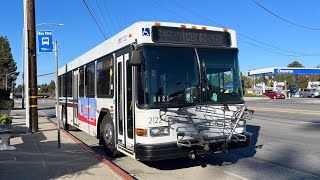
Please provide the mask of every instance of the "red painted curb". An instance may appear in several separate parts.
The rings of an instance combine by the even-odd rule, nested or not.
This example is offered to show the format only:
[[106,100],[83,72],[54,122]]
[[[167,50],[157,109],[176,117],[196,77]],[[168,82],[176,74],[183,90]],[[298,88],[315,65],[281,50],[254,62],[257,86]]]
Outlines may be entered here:
[[[101,155],[96,152],[91,148],[87,145],[72,135],[68,132],[63,129],[60,128],[60,132],[61,131],[67,135],[69,137],[76,143],[92,155],[98,160],[103,163],[107,166],[114,172],[122,178],[126,180],[133,180],[135,179],[126,172],[116,165],[105,158]],[[57,126],[57,124],[50,120],[47,120],[52,123],[56,126]]]

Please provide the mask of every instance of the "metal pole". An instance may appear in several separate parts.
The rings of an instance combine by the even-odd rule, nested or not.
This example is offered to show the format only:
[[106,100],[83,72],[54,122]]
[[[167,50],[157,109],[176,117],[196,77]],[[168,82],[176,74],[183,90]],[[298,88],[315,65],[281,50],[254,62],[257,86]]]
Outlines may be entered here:
[[9,74],[6,74],[6,92],[7,90],[7,75]]
[[60,139],[60,119],[59,106],[59,102],[58,87],[59,87],[58,84],[58,56],[57,41],[54,41],[54,52],[55,56],[56,70],[56,81],[55,85],[56,101],[56,107],[57,119],[58,123],[57,121],[58,127],[57,129],[58,133],[58,148],[62,147],[61,146]]
[[27,22],[28,24],[27,17],[27,0],[23,0],[24,8],[24,42],[23,46],[24,58],[24,69],[25,75],[23,80],[24,82],[24,92],[26,112],[26,122],[27,132],[31,132],[31,124],[29,116],[29,100],[28,96],[29,92],[29,72],[28,65],[29,67],[28,60],[28,56],[29,50],[27,49],[28,45],[28,37],[29,37],[28,33],[28,29]]
[[24,73],[25,63],[24,65],[25,61],[24,62],[25,58],[25,27],[23,27],[22,38],[22,93],[21,91],[22,99],[22,109],[24,109]]

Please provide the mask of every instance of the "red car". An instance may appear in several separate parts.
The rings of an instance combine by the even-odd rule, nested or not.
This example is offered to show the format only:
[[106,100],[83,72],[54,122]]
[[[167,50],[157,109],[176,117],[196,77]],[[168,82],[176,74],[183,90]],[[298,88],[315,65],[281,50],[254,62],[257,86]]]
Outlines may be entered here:
[[264,93],[262,94],[270,98],[275,99],[285,99],[285,95],[282,93],[280,93],[272,91],[267,91]]

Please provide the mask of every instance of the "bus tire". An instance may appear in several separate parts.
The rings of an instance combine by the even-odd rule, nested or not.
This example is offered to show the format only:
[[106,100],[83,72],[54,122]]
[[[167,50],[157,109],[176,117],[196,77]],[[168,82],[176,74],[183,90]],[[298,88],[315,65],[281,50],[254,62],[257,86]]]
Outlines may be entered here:
[[104,148],[104,149],[109,156],[113,157],[117,157],[119,153],[118,152],[116,148],[115,139],[115,135],[114,126],[113,122],[109,119],[107,115],[105,115],[102,120],[102,122],[100,128],[101,135],[100,137],[100,141]]

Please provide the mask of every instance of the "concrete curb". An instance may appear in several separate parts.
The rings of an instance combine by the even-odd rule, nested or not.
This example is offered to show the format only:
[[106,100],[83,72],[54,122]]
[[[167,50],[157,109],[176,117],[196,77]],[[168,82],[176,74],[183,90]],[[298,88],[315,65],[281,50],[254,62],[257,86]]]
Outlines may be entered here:
[[[103,163],[115,173],[123,179],[128,180],[132,180],[136,179],[131,176],[125,171],[118,166],[102,156],[96,152],[91,148],[80,140],[68,132],[61,128],[60,131],[67,135],[70,138],[77,144],[82,147],[82,148],[88,152],[98,160]],[[57,126],[57,124],[49,119],[48,117],[47,120]]]

